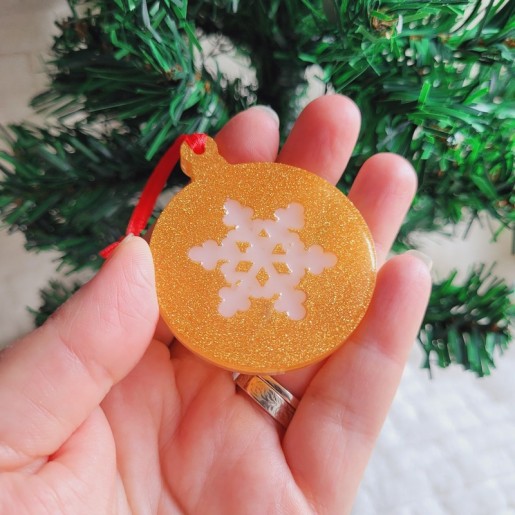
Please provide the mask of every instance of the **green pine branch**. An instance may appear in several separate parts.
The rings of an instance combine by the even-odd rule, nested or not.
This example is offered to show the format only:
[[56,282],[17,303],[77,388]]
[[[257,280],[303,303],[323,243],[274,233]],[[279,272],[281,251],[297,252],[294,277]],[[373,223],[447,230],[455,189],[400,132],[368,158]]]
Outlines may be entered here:
[[[27,124],[9,126],[9,131],[4,131],[4,139],[11,147],[11,153],[0,152],[0,170],[4,175],[0,184],[0,211],[4,225],[13,230],[25,232],[27,250],[55,250],[61,253],[61,263],[72,271],[88,266],[95,268],[99,266],[102,260],[97,254],[100,249],[117,239],[123,232],[138,195],[150,173],[153,165],[144,158],[145,149],[141,146],[134,135],[129,132],[87,130],[81,127],[69,128],[62,126],[46,129]],[[180,174],[173,174],[173,178],[180,179]]]
[[[322,68],[321,79],[337,91],[347,94],[357,102],[363,113],[362,133],[341,187],[346,189],[364,160],[374,152],[387,151],[401,153],[413,162],[421,180],[420,196],[428,196],[435,202],[434,217],[440,226],[462,220],[464,207],[474,216],[484,210],[508,227],[514,219],[513,135],[515,131],[513,112],[513,5],[493,2],[483,19],[479,1],[466,18],[467,0],[449,2],[353,2],[338,11],[336,3],[322,2],[190,2],[189,21],[173,10],[170,2],[122,2],[108,6],[102,1],[93,2],[97,9],[59,23],[62,33],[55,39],[51,89],[34,99],[36,108],[59,116],[62,122],[82,110],[89,121],[111,119],[141,130],[141,144],[147,147],[147,159],[160,152],[176,132],[215,131],[233,114],[254,100],[277,108],[286,132],[298,111],[306,66],[316,63]],[[256,91],[243,88],[241,80],[227,81],[221,72],[213,78],[204,65],[192,19],[204,35],[222,34],[249,59],[257,77]],[[240,30],[248,24],[256,30]]]
[[423,365],[430,371],[433,364],[446,368],[452,363],[458,364],[480,376],[488,375],[495,366],[496,355],[504,352],[511,341],[510,325],[514,322],[515,310],[510,298],[515,293],[504,281],[494,276],[491,269],[487,271],[482,265],[473,269],[461,285],[456,284],[456,271],[443,281],[433,285],[430,301],[418,339],[427,356]]
[[81,287],[80,283],[76,282],[69,286],[64,284],[60,281],[56,280],[51,280],[48,285],[48,286],[39,291],[42,303],[37,310],[29,309],[29,311],[33,314],[36,326],[40,326],[72,295]]
[[216,132],[233,114],[247,107],[246,98],[249,94],[238,79],[222,88],[223,78],[220,74],[213,76],[206,69],[195,65],[200,47],[191,22],[185,18],[185,3],[166,1],[148,3],[119,1],[108,6],[95,2],[68,1],[73,5],[84,3],[94,6],[80,16],[76,15],[56,23],[61,33],[54,38],[53,57],[49,62],[51,83],[48,89],[33,99],[32,105],[38,112],[56,117],[63,125],[81,113],[89,125],[96,122],[114,121],[140,133],[140,142],[146,149],[145,155],[150,161],[158,153],[163,152],[177,134],[196,132]]

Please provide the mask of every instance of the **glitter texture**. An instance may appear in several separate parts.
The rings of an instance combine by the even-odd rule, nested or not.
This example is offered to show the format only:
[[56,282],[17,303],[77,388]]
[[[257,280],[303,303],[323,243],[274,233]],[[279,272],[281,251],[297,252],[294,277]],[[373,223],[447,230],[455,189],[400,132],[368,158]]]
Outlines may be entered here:
[[[219,156],[215,142],[208,138],[205,152],[198,156],[184,143],[181,149],[181,166],[192,179],[191,183],[175,196],[160,216],[152,235],[151,244],[156,270],[156,285],[162,316],[176,337],[193,352],[218,366],[234,371],[253,374],[273,374],[300,368],[322,359],[338,348],[356,327],[364,315],[371,299],[376,275],[375,255],[369,230],[357,209],[339,190],[320,177],[301,169],[277,163],[250,163],[231,165]],[[306,293],[306,316],[301,320],[293,320],[275,310],[271,299],[252,299],[251,308],[226,319],[218,313],[219,290],[227,284],[220,270],[206,270],[188,258],[189,250],[207,240],[215,240],[219,245],[228,231],[223,222],[224,204],[228,198],[236,199],[243,205],[252,207],[256,218],[271,219],[277,208],[294,203],[304,206],[305,226],[298,232],[306,246],[319,245],[337,256],[337,264],[319,275],[305,274],[298,287]]]

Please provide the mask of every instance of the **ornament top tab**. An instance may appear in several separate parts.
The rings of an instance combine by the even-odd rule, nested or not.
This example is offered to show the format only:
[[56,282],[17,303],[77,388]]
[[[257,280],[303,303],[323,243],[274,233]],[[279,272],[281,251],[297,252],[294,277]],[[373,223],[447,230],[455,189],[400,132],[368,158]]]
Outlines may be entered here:
[[181,168],[193,180],[172,199],[159,218],[152,234],[151,247],[156,269],[156,283],[161,315],[176,337],[191,351],[215,365],[232,371],[254,374],[275,374],[300,368],[321,360],[336,350],[354,330],[364,315],[372,297],[376,273],[375,253],[370,232],[358,210],[338,189],[314,174],[292,166],[275,163],[259,163],[229,164],[219,155],[215,141],[208,137],[204,153],[198,155],[184,142],[181,148]]

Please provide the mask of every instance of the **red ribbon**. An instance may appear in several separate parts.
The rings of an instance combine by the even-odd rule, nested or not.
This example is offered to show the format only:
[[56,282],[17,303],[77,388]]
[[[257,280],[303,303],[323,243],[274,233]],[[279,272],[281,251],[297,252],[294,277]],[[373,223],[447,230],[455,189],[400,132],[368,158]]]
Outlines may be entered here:
[[143,190],[140,198],[134,209],[125,231],[125,235],[115,242],[109,245],[98,254],[106,260],[123,239],[127,235],[131,234],[139,236],[146,227],[152,214],[159,195],[163,190],[170,175],[173,169],[179,160],[180,156],[180,148],[183,142],[186,142],[196,154],[200,154],[204,153],[207,137],[204,133],[195,133],[188,135],[182,135],[178,137],[165,153],[157,164],[149,178]]

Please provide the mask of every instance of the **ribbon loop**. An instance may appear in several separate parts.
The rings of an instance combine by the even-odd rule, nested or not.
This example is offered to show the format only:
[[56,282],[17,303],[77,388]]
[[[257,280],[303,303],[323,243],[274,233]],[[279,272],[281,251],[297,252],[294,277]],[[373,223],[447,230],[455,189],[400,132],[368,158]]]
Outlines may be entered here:
[[[180,158],[180,148],[183,142],[189,145],[196,154],[201,154],[204,152],[207,138],[206,134],[200,133],[179,136],[160,159],[146,183],[139,200],[132,213],[124,235],[132,234],[139,236],[146,227],[151,216],[160,193],[162,192],[171,173]],[[102,258],[107,259],[119,244],[123,237],[116,242],[112,243],[106,247],[99,253]]]

